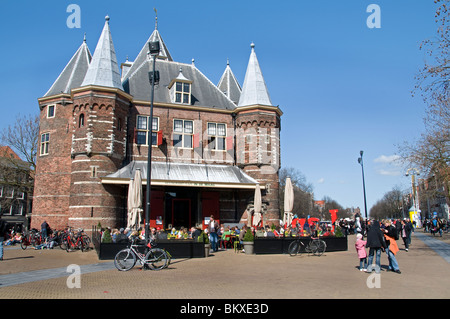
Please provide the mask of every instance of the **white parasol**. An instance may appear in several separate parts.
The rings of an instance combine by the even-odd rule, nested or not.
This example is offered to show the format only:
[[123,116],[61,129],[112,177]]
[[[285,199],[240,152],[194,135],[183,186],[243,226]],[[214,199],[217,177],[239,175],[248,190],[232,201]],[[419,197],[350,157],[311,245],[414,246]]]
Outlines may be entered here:
[[253,222],[253,226],[258,226],[261,221],[261,215],[262,203],[260,186],[261,185],[257,184],[255,189],[254,202],[254,209]]
[[142,190],[142,180],[141,173],[140,169],[136,169],[134,179],[130,180],[128,195],[128,220],[127,227],[131,229],[138,229],[141,222],[142,204],[143,191]]
[[290,177],[287,177],[286,181],[284,197],[284,224],[285,226],[289,226],[292,222],[293,217],[292,210],[293,212],[294,197],[294,193],[292,183]]

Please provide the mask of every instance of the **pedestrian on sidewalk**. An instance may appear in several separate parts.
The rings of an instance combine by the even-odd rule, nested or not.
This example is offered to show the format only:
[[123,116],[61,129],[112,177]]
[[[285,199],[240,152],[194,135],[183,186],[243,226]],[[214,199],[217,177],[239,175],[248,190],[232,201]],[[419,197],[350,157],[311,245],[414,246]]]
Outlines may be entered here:
[[366,245],[369,249],[368,263],[367,272],[370,273],[373,271],[372,266],[374,255],[376,260],[376,270],[375,268],[376,273],[380,273],[381,269],[381,250],[386,248],[386,246],[383,234],[380,228],[380,222],[376,220],[373,220],[370,225],[367,234],[367,243]]
[[406,219],[405,219],[401,221],[401,236],[405,247],[405,251],[408,251],[409,247],[409,238],[412,230],[411,227],[412,227],[411,224],[406,222]]
[[389,262],[389,271],[392,271],[401,274],[398,263],[395,256],[399,250],[398,246],[396,242],[396,239],[398,235],[396,233],[396,228],[392,225],[391,220],[385,220],[384,222],[384,226],[385,226],[383,230],[386,244],[386,252]]
[[360,262],[359,270],[362,271],[366,271],[367,269],[367,258],[366,245],[367,241],[362,240],[363,236],[360,232],[356,236],[357,240],[356,241],[355,246]]

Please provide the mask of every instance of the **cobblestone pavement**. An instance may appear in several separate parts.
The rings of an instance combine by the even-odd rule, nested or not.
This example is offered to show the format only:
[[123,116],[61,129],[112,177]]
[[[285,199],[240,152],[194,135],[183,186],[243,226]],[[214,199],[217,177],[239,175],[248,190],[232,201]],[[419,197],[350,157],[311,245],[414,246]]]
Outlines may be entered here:
[[[396,256],[402,273],[398,274],[387,271],[388,260],[384,252],[381,259],[382,271],[379,276],[358,271],[359,261],[354,248],[355,236],[349,236],[348,251],[340,252],[329,252],[320,257],[306,255],[293,257],[286,255],[249,255],[234,252],[234,250],[220,251],[207,258],[175,259],[168,269],[157,271],[142,271],[138,266],[127,272],[118,272],[111,261],[99,261],[95,251],[83,253],[79,251],[68,253],[58,248],[51,250],[38,250],[14,248],[6,248],[4,260],[0,262],[0,299],[7,299],[205,299],[223,300],[234,299],[341,299],[380,299],[393,298],[448,299],[450,295],[450,258],[450,245],[443,240],[434,238],[418,229],[412,237],[412,244],[408,252],[404,251],[402,241],[397,241],[401,250]],[[66,268],[73,264],[79,265],[81,270],[80,288],[69,288],[72,272]]]

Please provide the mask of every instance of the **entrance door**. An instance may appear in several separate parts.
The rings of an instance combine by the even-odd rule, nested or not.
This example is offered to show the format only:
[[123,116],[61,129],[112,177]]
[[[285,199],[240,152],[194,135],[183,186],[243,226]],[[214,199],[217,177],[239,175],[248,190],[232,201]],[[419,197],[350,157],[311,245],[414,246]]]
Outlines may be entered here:
[[211,217],[209,216],[213,215],[215,220],[220,223],[219,206],[219,192],[202,192],[202,216],[203,222],[202,220],[203,228],[205,228],[206,227],[205,220],[206,217]]
[[191,200],[189,199],[172,199],[172,226],[178,229],[182,226],[185,227],[191,227]]

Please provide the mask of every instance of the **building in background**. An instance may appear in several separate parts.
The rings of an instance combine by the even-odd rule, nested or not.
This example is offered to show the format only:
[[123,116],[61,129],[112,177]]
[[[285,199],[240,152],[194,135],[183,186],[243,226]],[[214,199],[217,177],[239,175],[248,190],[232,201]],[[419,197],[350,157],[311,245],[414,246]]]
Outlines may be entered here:
[[8,146],[0,146],[0,213],[5,221],[12,226],[19,232],[24,228],[28,228],[31,217],[31,209],[33,189],[32,172],[28,163],[24,161]]
[[[84,41],[46,94],[38,99],[40,110],[40,142],[37,162],[32,226],[36,227],[45,219],[52,228],[61,228],[68,225],[87,229],[99,223],[103,226],[124,227],[127,220],[127,192],[130,179],[139,168],[146,188],[148,146],[152,148],[151,210],[150,225],[164,227],[189,227],[204,223],[212,215],[222,223],[252,223],[251,216],[255,188],[258,183],[262,190],[263,207],[261,224],[278,224],[280,219],[278,192],[280,159],[280,132],[282,111],[271,102],[253,43],[243,86],[239,84],[228,63],[219,83],[215,85],[192,63],[182,63],[174,61],[157,28],[151,34],[134,61],[125,61],[119,69],[107,17],[103,30],[93,55]],[[150,122],[151,85],[148,72],[152,70],[152,59],[149,55],[148,42],[160,41],[160,51],[156,58],[156,68],[160,76],[154,95],[153,121]]]

